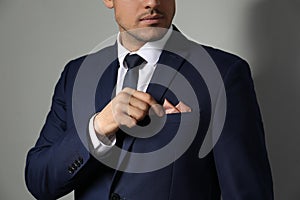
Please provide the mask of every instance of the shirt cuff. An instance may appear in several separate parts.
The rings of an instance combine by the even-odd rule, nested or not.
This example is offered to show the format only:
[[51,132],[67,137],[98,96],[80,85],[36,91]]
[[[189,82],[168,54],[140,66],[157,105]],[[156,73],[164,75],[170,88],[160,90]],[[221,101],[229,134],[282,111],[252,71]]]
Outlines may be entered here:
[[94,114],[89,121],[89,133],[91,140],[93,146],[98,157],[99,156],[103,156],[114,146],[116,142],[116,138],[115,134],[111,135],[108,137],[103,135],[97,134],[94,128],[94,120],[97,114]]

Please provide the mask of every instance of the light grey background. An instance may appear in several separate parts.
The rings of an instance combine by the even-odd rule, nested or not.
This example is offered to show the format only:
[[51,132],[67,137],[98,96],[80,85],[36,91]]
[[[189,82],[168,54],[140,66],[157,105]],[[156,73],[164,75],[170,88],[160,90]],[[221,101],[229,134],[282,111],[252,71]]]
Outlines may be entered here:
[[[114,24],[112,11],[105,8],[101,0],[93,0],[87,1],[75,0],[0,0],[0,93],[1,97],[0,106],[0,125],[1,129],[0,152],[1,159],[0,176],[0,200],[13,200],[17,199],[28,200],[34,199],[27,191],[24,181],[24,174],[25,156],[30,147],[34,145],[49,109],[54,86],[66,62],[90,51],[100,42],[116,32],[117,28]],[[299,185],[300,181],[300,146],[299,110],[300,94],[299,90],[300,76],[300,29],[299,25],[300,15],[300,0],[228,0],[224,1],[184,0],[178,0],[175,24],[187,35],[201,43],[206,44],[232,52],[244,58],[250,63],[265,124],[267,143],[273,172],[275,193],[278,200],[296,200],[300,199]],[[73,199],[71,194],[61,199]]]

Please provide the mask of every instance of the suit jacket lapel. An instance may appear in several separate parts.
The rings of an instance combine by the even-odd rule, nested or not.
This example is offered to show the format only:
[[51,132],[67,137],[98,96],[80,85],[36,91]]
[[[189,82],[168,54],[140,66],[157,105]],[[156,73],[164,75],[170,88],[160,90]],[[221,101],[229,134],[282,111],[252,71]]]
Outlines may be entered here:
[[[188,49],[186,45],[187,40],[178,30],[174,25],[173,27],[174,31],[167,42],[163,50],[149,85],[147,91],[150,94],[155,98],[158,103],[162,104],[164,99],[163,100],[164,95],[168,89],[168,87],[172,82],[172,81],[184,63],[186,58],[189,53]],[[157,85],[163,86],[158,89]]]

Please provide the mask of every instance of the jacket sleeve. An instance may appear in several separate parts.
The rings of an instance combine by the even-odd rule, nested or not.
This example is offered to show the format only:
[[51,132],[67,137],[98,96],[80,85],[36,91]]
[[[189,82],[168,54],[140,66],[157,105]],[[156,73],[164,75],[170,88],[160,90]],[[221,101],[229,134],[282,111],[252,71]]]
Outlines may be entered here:
[[72,191],[74,188],[78,179],[78,173],[82,168],[87,167],[90,154],[81,141],[72,122],[68,113],[70,112],[72,108],[71,101],[67,100],[67,93],[71,95],[71,88],[68,82],[72,82],[75,75],[71,79],[69,74],[71,63],[69,63],[65,68],[55,88],[50,111],[46,119],[45,124],[42,129],[39,137],[34,147],[28,152],[25,171],[25,179],[28,188],[35,198],[44,200],[51,199],[56,199]]
[[256,97],[249,67],[247,63],[243,60],[238,60],[229,68],[224,78],[224,82],[226,94],[227,106],[226,118],[223,130],[219,139],[213,151],[223,200],[273,200],[273,187],[271,173],[265,143],[263,127],[261,116]]

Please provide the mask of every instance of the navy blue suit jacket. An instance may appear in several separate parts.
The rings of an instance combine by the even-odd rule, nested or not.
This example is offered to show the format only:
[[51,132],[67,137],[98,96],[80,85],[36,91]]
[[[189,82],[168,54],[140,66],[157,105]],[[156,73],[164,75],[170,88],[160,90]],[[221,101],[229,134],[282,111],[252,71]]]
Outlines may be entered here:
[[[129,173],[116,170],[103,164],[92,156],[92,151],[88,151],[81,138],[87,133],[80,133],[76,130],[72,113],[72,96],[74,83],[79,69],[83,62],[88,58],[92,67],[100,67],[101,60],[116,56],[116,44],[93,54],[79,58],[68,63],[63,72],[56,86],[50,111],[36,144],[29,152],[27,157],[25,174],[28,190],[38,199],[55,199],[75,190],[75,199],[86,200],[105,200],[110,198],[132,200],[168,200],[196,199],[203,200],[219,200],[222,194],[223,200],[273,200],[272,178],[267,154],[261,117],[248,64],[238,57],[210,47],[203,46],[216,65],[224,82],[227,101],[227,108],[225,124],[221,136],[213,149],[206,157],[199,159],[198,154],[208,129],[212,114],[211,103],[207,86],[202,78],[188,61],[170,51],[163,51],[158,65],[153,77],[166,79],[171,84],[176,78],[177,74],[160,74],[160,67],[170,66],[182,75],[188,80],[196,94],[199,105],[188,105],[192,107],[192,113],[168,115],[163,129],[155,136],[145,139],[122,134],[124,138],[123,148],[133,152],[148,152],[156,150],[169,143],[174,137],[180,123],[184,123],[186,127],[186,134],[189,134],[190,123],[195,123],[193,116],[196,112],[200,112],[200,120],[196,122],[199,126],[196,136],[191,145],[179,159],[163,168],[155,171],[144,173]],[[95,97],[96,111],[101,111],[110,100],[115,86],[118,66],[118,61],[114,60],[107,68],[104,75],[100,80]],[[185,99],[179,99],[168,89],[157,84],[150,84],[147,90],[161,105],[166,97],[174,105]],[[179,45],[172,35],[167,44],[175,47],[188,54],[196,44],[181,36]]]

